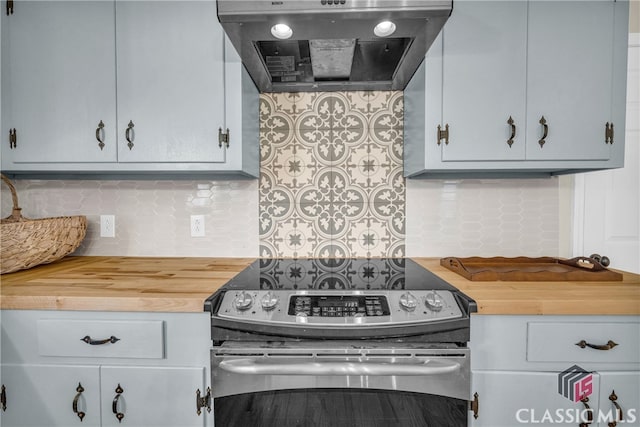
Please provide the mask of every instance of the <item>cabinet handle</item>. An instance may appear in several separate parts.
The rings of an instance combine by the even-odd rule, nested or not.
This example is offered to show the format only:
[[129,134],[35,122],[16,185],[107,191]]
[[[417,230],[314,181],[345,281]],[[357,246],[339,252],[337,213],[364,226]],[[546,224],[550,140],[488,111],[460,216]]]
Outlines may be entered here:
[[131,119],[130,121],[125,132],[125,137],[128,142],[127,145],[130,150],[133,148],[134,144],[133,145],[133,141],[135,138],[135,134],[133,128],[134,128],[134,124]]
[[208,391],[204,397],[201,397],[201,391],[197,388],[196,395],[196,403],[197,415],[200,416],[202,412],[202,408],[206,408],[209,413],[211,412],[211,389],[209,386],[206,391]]
[[587,422],[583,422],[579,424],[579,427],[588,427],[593,421],[593,410],[588,406],[589,398],[585,397],[580,400],[580,401],[584,406],[584,408],[587,412]]
[[112,405],[112,412],[118,420],[120,424],[125,415],[117,410],[118,403],[119,399],[124,391],[119,383],[115,390],[116,394],[116,395],[113,400]]
[[576,345],[583,349],[587,347],[598,350],[600,350],[604,351],[613,349],[614,347],[619,345],[611,340],[608,341],[607,344],[601,345],[590,344],[584,340],[582,340],[575,344]]
[[611,422],[608,423],[608,427],[616,427],[617,425],[617,421],[624,422],[623,413],[622,409],[618,403],[617,402],[617,395],[616,395],[614,390],[612,390],[612,392],[609,397],[609,399],[613,404],[615,406],[617,415],[616,419]]
[[510,148],[511,147],[514,141],[514,140],[516,133],[516,127],[514,123],[515,123],[511,116],[510,116],[508,120],[507,121],[511,128],[511,133],[510,138],[506,141]]
[[546,139],[548,135],[548,127],[546,119],[542,116],[539,122],[542,125],[543,129],[543,133],[542,138],[538,141],[540,146],[543,147],[546,141]]
[[109,343],[113,344],[120,340],[120,339],[114,336],[101,340],[93,340],[90,336],[86,336],[80,339],[89,345],[101,345]]
[[104,132],[104,126],[105,126],[102,120],[101,119],[96,129],[95,135],[98,142],[98,145],[101,151],[102,151],[105,145],[104,142],[105,135]]
[[4,385],[2,385],[0,389],[0,406],[3,412],[6,411],[6,389]]
[[73,400],[72,407],[73,411],[79,418],[82,423],[82,421],[86,414],[82,411],[78,411],[78,401],[84,391],[84,389],[81,385],[81,383],[79,383],[77,388],[76,389],[77,393],[74,398]]
[[13,0],[7,0],[6,3],[6,15],[8,16],[13,14],[14,12],[14,4]]

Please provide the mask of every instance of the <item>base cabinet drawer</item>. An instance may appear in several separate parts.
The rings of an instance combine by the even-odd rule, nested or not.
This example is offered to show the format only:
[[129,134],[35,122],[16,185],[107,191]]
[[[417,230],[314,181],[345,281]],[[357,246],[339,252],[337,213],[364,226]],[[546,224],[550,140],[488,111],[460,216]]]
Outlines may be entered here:
[[164,322],[160,320],[126,320],[120,321],[108,320],[39,319],[37,324],[38,344],[38,354],[42,356],[91,357],[124,358],[139,358],[160,359],[164,357]]
[[527,334],[527,361],[534,362],[561,362],[576,363],[583,362],[606,363],[637,363],[640,359],[640,344],[638,340],[640,336],[640,323],[596,323],[582,322],[578,323],[560,322],[529,322]]

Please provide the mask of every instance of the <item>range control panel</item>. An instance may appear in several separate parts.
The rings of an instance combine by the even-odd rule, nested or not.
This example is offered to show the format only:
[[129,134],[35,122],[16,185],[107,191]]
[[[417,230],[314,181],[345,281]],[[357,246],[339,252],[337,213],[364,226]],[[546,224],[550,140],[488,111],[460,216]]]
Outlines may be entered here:
[[447,290],[417,291],[296,291],[274,290],[246,291],[239,290],[226,292],[216,315],[220,317],[257,323],[296,324],[314,326],[347,324],[354,325],[384,325],[410,323],[420,323],[460,318],[463,314],[453,294]]

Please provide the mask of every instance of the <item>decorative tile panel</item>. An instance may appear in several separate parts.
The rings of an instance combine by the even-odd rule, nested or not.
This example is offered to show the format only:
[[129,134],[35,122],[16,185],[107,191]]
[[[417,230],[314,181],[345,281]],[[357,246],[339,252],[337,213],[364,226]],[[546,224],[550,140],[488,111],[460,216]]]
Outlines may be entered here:
[[285,93],[261,95],[261,109],[260,250],[260,255],[266,257],[316,257],[320,256],[349,257],[404,256],[404,218],[405,184],[402,174],[403,102],[402,92],[381,91],[377,92]]

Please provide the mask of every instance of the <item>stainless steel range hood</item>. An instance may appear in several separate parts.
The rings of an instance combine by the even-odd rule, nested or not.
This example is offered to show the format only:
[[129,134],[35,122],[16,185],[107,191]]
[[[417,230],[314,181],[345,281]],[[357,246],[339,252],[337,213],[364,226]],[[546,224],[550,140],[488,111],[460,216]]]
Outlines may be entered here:
[[[219,20],[257,86],[261,92],[283,92],[361,90],[403,90],[451,13],[453,0],[217,0]],[[388,21],[386,31],[395,24],[395,31],[389,35],[376,35],[373,30],[378,24]],[[276,37],[271,30],[280,23],[288,26]]]

